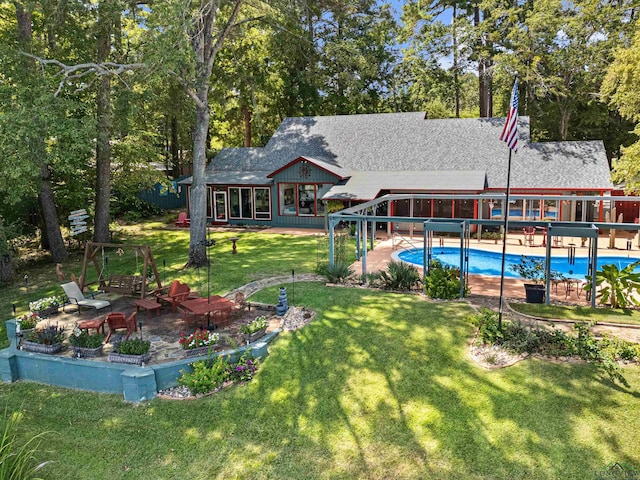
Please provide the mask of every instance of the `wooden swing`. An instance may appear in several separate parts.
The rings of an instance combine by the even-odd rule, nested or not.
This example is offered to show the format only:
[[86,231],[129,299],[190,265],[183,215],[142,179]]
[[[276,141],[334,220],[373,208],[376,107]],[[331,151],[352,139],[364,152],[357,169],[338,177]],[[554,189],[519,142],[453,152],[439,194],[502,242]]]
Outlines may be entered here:
[[[88,241],[85,246],[85,251],[80,279],[81,284],[79,288],[84,289],[88,284],[86,281],[86,272],[89,261],[94,264],[98,277],[99,288],[107,292],[113,292],[125,295],[140,296],[140,298],[145,298],[147,291],[147,278],[148,268],[151,267],[157,283],[158,288],[162,288],[161,281],[150,247],[146,245],[132,245],[94,242]],[[104,266],[101,267],[98,257],[98,254],[104,251],[104,248],[114,248],[122,251],[125,249],[134,249],[136,256],[140,255],[143,259],[143,266],[141,275],[125,275],[119,274],[109,275],[109,279],[104,277]]]

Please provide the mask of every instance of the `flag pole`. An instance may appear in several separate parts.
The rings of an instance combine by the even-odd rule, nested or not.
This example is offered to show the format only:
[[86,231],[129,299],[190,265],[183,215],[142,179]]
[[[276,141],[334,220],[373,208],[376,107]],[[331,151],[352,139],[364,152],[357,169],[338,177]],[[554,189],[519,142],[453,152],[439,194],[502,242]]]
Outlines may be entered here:
[[503,302],[504,304],[504,280],[506,253],[506,242],[509,225],[510,185],[512,151],[510,147],[509,152],[507,175],[507,181],[505,201],[505,206],[503,210],[505,214],[504,221],[504,227],[502,247],[501,272],[500,283],[499,306],[498,325],[498,329],[502,331]]
[[502,331],[502,324],[504,297],[504,280],[506,257],[506,243],[509,227],[510,185],[512,156],[512,152],[518,150],[518,79],[516,74],[512,91],[508,116],[507,116],[503,130],[500,136],[500,140],[505,141],[509,148],[505,204],[503,208],[504,218],[504,226],[502,252],[500,286],[498,324],[498,329]]

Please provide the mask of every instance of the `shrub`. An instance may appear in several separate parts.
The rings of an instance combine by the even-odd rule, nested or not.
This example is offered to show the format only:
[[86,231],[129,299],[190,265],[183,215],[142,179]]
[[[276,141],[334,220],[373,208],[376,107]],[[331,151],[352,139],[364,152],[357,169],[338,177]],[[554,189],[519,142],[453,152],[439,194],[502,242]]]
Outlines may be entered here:
[[[634,269],[640,264],[639,260],[620,270],[616,264],[603,265],[601,269],[596,272],[596,286],[600,287],[597,296],[602,304],[609,302],[612,308],[626,308],[630,305],[639,305],[640,303],[633,295],[638,289],[640,285],[640,273],[634,273]],[[589,282],[584,289],[588,291],[592,289],[591,276],[585,276]]]
[[250,381],[254,376],[258,367],[258,359],[251,355],[250,349],[247,349],[237,362],[231,366],[230,373],[230,380],[234,381],[245,382]]
[[397,290],[409,290],[411,289],[420,282],[420,276],[417,270],[411,265],[405,262],[391,261],[388,265],[386,271],[379,272],[379,278],[383,288]]
[[498,328],[498,314],[488,309],[484,309],[471,317],[472,323],[478,327],[477,343],[487,345],[500,345],[510,351],[517,353],[538,353],[551,356],[564,356],[577,355],[586,361],[593,362],[613,380],[618,382],[625,386],[629,386],[622,373],[622,369],[617,362],[618,359],[637,360],[640,346],[623,340],[606,338],[599,340],[594,337],[591,331],[592,323],[581,322],[574,325],[574,330],[578,333],[574,336],[557,329],[553,324],[551,329],[535,326],[529,326],[519,322],[503,322],[503,331]]
[[229,378],[230,372],[230,366],[223,356],[219,356],[213,359],[197,361],[191,364],[193,371],[189,372],[182,370],[179,372],[183,375],[178,379],[178,383],[187,387],[194,394],[202,394],[213,390],[223,384]]
[[162,214],[162,209],[158,206],[141,199],[136,195],[128,194],[124,195],[120,192],[116,192],[114,196],[112,196],[111,209],[111,213],[115,219],[121,217],[129,221],[134,221],[145,218]]
[[[459,270],[443,264],[437,260],[431,261],[429,272],[424,278],[425,294],[431,298],[448,300],[453,299],[458,297],[460,293],[460,289]],[[468,293],[466,287],[463,296]]]
[[354,273],[353,269],[351,269],[348,265],[344,263],[340,263],[336,262],[333,266],[326,264],[322,265],[318,267],[318,273],[327,277],[328,282],[333,283],[343,283],[348,277]]
[[471,319],[472,324],[478,327],[477,343],[487,345],[500,344],[503,338],[503,334],[498,327],[498,314],[484,307],[479,313],[472,316]]
[[113,349],[118,353],[128,355],[143,355],[149,352],[151,341],[144,341],[139,338],[135,338],[121,341],[115,344]]

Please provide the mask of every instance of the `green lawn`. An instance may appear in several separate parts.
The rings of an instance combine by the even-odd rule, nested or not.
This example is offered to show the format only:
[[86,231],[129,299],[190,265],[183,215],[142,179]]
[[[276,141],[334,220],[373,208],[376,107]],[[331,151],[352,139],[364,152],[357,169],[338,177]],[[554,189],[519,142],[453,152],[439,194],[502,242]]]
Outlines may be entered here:
[[[290,275],[293,268],[296,273],[308,273],[314,271],[318,262],[326,258],[323,242],[314,236],[301,236],[235,231],[212,232],[210,238],[216,240],[216,246],[210,248],[211,268],[211,282],[207,286],[207,268],[195,269],[184,269],[188,256],[189,229],[167,229],[159,222],[147,222],[140,226],[122,227],[119,243],[150,245],[161,279],[166,283],[178,278],[205,296],[208,288],[212,294],[221,294],[257,279],[281,275]],[[48,262],[41,263],[18,269],[14,283],[0,285],[0,319],[12,318],[12,303],[16,304],[18,314],[27,312],[29,302],[46,296],[63,294],[56,276],[54,265]],[[142,270],[143,258],[135,256],[134,249],[124,249],[122,255],[118,255],[115,249],[106,249],[98,255],[99,264],[103,265],[104,257],[108,258],[105,278],[110,273],[133,274]],[[71,272],[80,277],[83,251],[72,251],[70,260],[64,263],[62,269],[69,281]],[[0,324],[0,348],[7,347],[4,320]],[[91,263],[87,271],[87,281],[95,281],[99,275]],[[232,255],[231,237],[237,237],[237,255]],[[25,273],[29,278],[28,284],[23,281]],[[353,247],[348,250],[353,257]]]
[[[0,385],[0,393],[9,409],[24,408],[21,436],[51,430],[42,458],[56,461],[45,470],[47,479],[67,479],[210,479],[214,478],[285,479],[587,479],[610,462],[619,461],[640,468],[637,434],[640,428],[640,367],[624,368],[631,390],[614,385],[590,365],[527,360],[507,369],[485,370],[469,361],[466,348],[474,332],[468,319],[471,309],[462,303],[430,303],[417,296],[297,283],[294,302],[316,310],[317,318],[302,330],[282,334],[271,346],[270,353],[254,381],[193,402],[152,400],[141,405],[124,404],[120,396],[84,393],[31,384]],[[275,297],[275,288],[251,297],[257,300]]]
[[627,324],[640,325],[640,310],[620,309],[614,309],[606,307],[601,307],[594,309],[590,307],[572,306],[562,306],[526,303],[511,303],[510,305],[515,311],[529,315],[544,318],[565,320],[605,322]]

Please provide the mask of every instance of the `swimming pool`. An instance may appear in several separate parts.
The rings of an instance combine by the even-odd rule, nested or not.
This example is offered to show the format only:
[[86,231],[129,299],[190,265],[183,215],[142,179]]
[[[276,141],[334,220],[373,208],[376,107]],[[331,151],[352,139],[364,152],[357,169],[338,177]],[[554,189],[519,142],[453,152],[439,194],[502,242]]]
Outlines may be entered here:
[[[469,249],[469,273],[496,276],[501,276],[501,268],[502,254],[498,252],[487,251],[475,249]],[[588,263],[587,257],[575,257],[575,264],[570,265],[566,256],[551,256],[551,269],[563,274],[564,276],[574,278],[583,278],[587,275]],[[456,247],[433,247],[433,257],[445,264],[458,267],[460,263],[460,249]],[[423,266],[423,249],[411,249],[394,253],[394,258],[416,265]],[[633,257],[607,256],[598,256],[598,266],[614,263],[621,269],[639,259]],[[523,255],[507,253],[505,257],[505,277],[520,278],[510,267],[519,263]],[[531,255],[526,257],[544,260],[545,256]],[[640,273],[640,266],[634,270]]]

